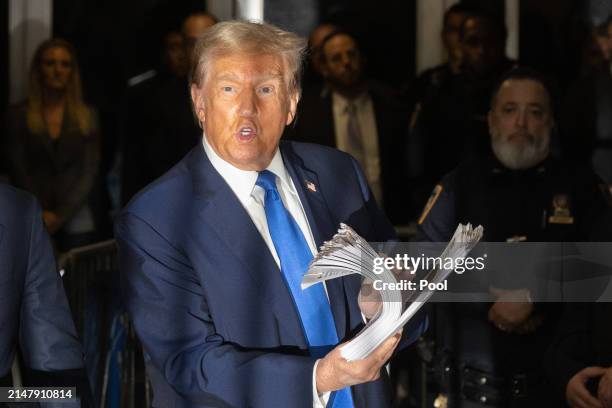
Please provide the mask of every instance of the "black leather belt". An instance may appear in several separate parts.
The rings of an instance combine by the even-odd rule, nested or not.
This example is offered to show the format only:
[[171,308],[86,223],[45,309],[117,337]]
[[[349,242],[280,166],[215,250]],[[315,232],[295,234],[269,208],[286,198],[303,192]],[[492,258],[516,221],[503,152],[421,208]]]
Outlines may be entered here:
[[485,405],[498,406],[506,405],[508,401],[527,397],[532,393],[534,388],[541,380],[541,376],[531,376],[521,373],[508,377],[493,374],[478,370],[471,367],[464,367],[459,375],[459,383],[461,395],[464,399],[477,402]]

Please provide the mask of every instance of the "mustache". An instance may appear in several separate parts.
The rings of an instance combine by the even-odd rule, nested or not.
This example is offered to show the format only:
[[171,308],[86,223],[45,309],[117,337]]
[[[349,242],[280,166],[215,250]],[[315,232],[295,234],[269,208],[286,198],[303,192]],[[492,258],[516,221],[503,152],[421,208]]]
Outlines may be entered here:
[[518,132],[511,133],[507,138],[507,140],[510,140],[518,138],[525,138],[529,140],[529,141],[533,141],[535,140],[535,136],[531,133],[522,131],[518,131]]

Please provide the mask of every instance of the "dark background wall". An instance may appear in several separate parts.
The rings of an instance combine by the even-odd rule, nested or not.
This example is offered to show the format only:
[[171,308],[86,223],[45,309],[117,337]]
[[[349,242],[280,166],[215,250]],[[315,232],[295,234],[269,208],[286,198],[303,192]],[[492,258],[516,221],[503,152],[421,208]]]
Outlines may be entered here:
[[[86,98],[100,110],[103,117],[113,117],[125,88],[127,79],[159,64],[161,41],[164,33],[172,29],[178,29],[181,21],[189,12],[206,8],[204,0],[54,0],[53,21],[53,34],[75,43],[83,74]],[[302,28],[305,23],[299,19],[308,20],[311,25],[317,22],[330,22],[343,25],[356,34],[367,56],[370,74],[392,85],[404,84],[415,73],[415,0],[309,0],[305,2],[285,0],[267,0],[269,15],[274,23],[293,18]],[[520,0],[520,57],[523,62],[549,72],[557,73],[562,87],[577,75],[580,63],[580,48],[588,32],[587,26],[589,1],[580,0]],[[0,49],[4,61],[8,61],[8,1],[0,1]],[[8,63],[0,64],[0,108],[5,112],[8,99]],[[466,2],[478,3],[503,15],[503,0],[462,0]],[[296,11],[296,7],[307,5],[315,8],[315,18],[307,10]],[[112,126],[112,121],[107,119],[108,126]]]

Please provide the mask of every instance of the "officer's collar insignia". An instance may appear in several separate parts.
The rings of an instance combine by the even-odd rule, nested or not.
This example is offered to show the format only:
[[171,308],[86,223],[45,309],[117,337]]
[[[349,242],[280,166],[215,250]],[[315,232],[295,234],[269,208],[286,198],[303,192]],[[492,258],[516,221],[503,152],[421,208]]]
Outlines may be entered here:
[[442,185],[438,184],[439,185],[436,185],[431,194],[419,219],[418,220],[418,224],[420,225],[424,222],[440,195],[443,189]]
[[553,211],[553,215],[548,217],[548,222],[551,224],[574,224],[574,219],[570,211],[570,201],[568,195],[564,194],[557,194],[553,196],[552,203]]

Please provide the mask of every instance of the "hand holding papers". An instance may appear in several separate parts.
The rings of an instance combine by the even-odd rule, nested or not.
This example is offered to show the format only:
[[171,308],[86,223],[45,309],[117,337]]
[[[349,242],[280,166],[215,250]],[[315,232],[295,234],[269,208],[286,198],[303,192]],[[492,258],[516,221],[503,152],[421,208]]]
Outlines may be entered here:
[[[309,269],[302,279],[302,289],[319,282],[343,276],[357,273],[373,281],[381,281],[385,288],[392,288],[394,284],[398,284],[395,274],[387,267],[378,265],[376,269],[380,273],[375,273],[375,260],[381,256],[361,237],[347,225],[342,224],[337,234],[329,241],[324,244],[311,263]],[[402,299],[402,291],[385,289],[380,291],[382,307],[378,313],[357,336],[343,346],[341,350],[342,356],[349,361],[361,360],[365,358],[382,343],[401,329],[417,312],[433,294],[435,290],[427,287],[411,289],[408,293],[406,299]],[[459,224],[452,238],[439,258],[455,260],[465,258],[482,237],[483,230],[481,226],[473,229],[471,225]],[[445,281],[453,269],[444,266],[425,273],[423,278],[435,286]],[[408,305],[404,311],[404,304]]]

